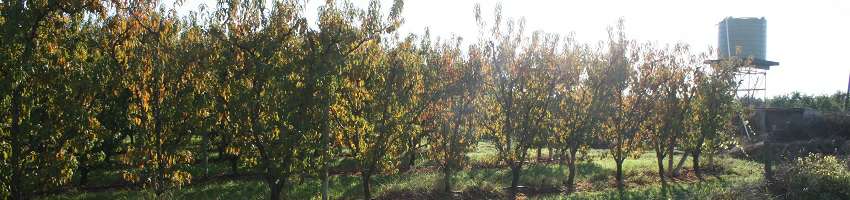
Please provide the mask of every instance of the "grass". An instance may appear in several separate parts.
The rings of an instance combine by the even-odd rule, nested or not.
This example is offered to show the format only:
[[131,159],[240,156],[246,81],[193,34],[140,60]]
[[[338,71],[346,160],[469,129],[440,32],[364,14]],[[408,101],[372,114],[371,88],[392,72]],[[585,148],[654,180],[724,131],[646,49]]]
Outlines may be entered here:
[[[723,168],[703,181],[688,179],[672,181],[668,188],[662,188],[656,173],[656,163],[654,153],[643,153],[639,158],[626,160],[624,167],[627,186],[627,197],[635,199],[666,199],[665,197],[677,199],[738,199],[743,195],[759,194],[756,187],[761,181],[761,166],[755,162],[725,157],[715,159]],[[577,183],[580,191],[570,196],[563,196],[559,191],[567,174],[566,166],[562,167],[555,163],[531,163],[522,170],[521,185],[528,186],[527,199],[616,199],[618,194],[614,182],[614,163],[604,150],[591,150],[586,157],[591,158],[578,163]],[[453,180],[453,189],[460,192],[461,198],[472,199],[497,199],[506,197],[504,189],[510,182],[510,174],[507,167],[495,168],[498,163],[497,154],[491,143],[480,143],[474,152],[468,154],[471,163],[482,167],[473,167],[457,172]],[[442,173],[428,165],[432,162],[421,161],[415,172],[374,176],[373,196],[386,199],[447,199],[449,194],[438,192],[442,187]],[[170,190],[159,198],[172,199],[264,199],[268,189],[260,179],[247,179],[245,180],[220,180],[194,184]],[[57,195],[41,197],[43,199],[157,199],[150,190],[113,189],[99,192],[79,192],[71,191]],[[333,199],[356,199],[361,197],[360,177],[351,174],[333,176],[331,180],[330,194]],[[287,196],[292,199],[319,199],[320,181],[315,179],[305,179],[298,185],[288,189]],[[114,181],[107,177],[113,177],[115,172],[101,171],[93,174],[92,181]],[[214,174],[226,171],[225,163],[216,163],[210,167]],[[544,158],[548,157],[548,152],[544,150]]]

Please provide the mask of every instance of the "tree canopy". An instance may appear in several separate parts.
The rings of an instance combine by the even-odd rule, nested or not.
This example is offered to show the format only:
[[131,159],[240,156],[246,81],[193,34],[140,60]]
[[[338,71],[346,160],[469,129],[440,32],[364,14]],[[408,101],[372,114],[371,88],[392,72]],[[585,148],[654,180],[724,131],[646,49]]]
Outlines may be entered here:
[[[88,172],[98,167],[120,169],[119,177],[134,186],[153,190],[158,195],[208,176],[208,163],[214,158],[229,163],[231,175],[256,174],[269,188],[268,199],[286,199],[288,190],[307,178],[323,179],[325,199],[330,178],[340,159],[351,160],[359,174],[365,200],[371,198],[371,180],[375,174],[401,173],[415,165],[418,154],[435,161],[444,174],[444,190],[451,193],[453,172],[466,168],[467,155],[481,140],[494,143],[501,165],[511,168],[510,192],[515,198],[530,148],[556,148],[559,159],[569,167],[569,179],[564,181],[568,193],[575,190],[577,153],[604,146],[617,165],[617,182],[622,190],[624,182],[622,166],[627,159],[645,149],[654,149],[658,157],[660,178],[673,173],[673,150],[682,150],[693,156],[698,174],[701,154],[714,154],[732,140],[733,118],[740,107],[735,102],[734,61],[704,65],[705,54],[694,54],[683,44],[664,46],[627,39],[622,20],[609,30],[609,39],[596,44],[578,42],[570,35],[525,31],[525,21],[503,17],[499,6],[491,20],[481,15],[480,6],[473,10],[482,36],[465,44],[462,38],[434,38],[428,33],[403,35],[396,30],[403,24],[403,1],[397,0],[387,9],[374,0],[363,9],[348,1],[327,1],[318,9],[316,21],[308,20],[303,1],[220,0],[214,8],[180,16],[167,2],[122,0],[44,1],[0,1],[0,135],[0,195],[18,199],[28,199],[39,193],[86,185]],[[812,100],[794,95],[771,100],[778,105],[812,104],[821,109],[835,110],[837,97]],[[203,165],[204,173],[188,170]],[[666,171],[662,163],[665,158],[669,163]]]

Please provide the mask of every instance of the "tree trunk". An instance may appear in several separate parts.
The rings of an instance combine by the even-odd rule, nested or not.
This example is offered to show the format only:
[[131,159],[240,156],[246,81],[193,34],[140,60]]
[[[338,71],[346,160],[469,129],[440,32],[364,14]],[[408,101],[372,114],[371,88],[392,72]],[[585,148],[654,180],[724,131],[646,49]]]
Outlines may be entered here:
[[84,164],[80,164],[79,169],[78,168],[80,175],[79,186],[82,187],[87,185],[89,172],[89,167],[88,167]]
[[[417,149],[415,146],[411,146],[411,148],[409,152],[408,153],[407,158],[406,165],[403,169],[407,171],[409,171],[414,169],[416,159]],[[410,145],[414,145],[416,144],[412,144]]]
[[22,156],[21,148],[19,140],[22,135],[19,122],[20,121],[21,101],[20,103],[21,95],[21,89],[20,86],[12,91],[13,94],[11,102],[12,118],[10,136],[11,134],[11,153],[10,166],[12,169],[12,174],[10,178],[10,194],[11,199],[15,200],[24,198],[23,191],[21,187],[22,168],[22,164],[20,163]]
[[[115,154],[117,146],[118,141],[122,141],[123,137],[118,137],[122,139],[117,139],[113,136],[109,137],[104,139],[102,145],[100,149],[104,154],[104,158],[103,162],[105,166],[112,166],[112,156]],[[119,135],[124,135],[119,131],[115,131],[114,134]]]
[[[226,150],[225,152],[226,146],[225,141],[223,141],[217,145],[216,149],[218,153],[218,155],[217,159],[223,161],[228,159],[227,157]],[[222,140],[225,140],[223,137]]]
[[563,167],[566,163],[565,164],[567,154],[567,150],[565,149],[559,149],[561,150],[556,150],[557,160],[559,165],[559,169],[563,168]]
[[762,152],[762,157],[764,164],[764,177],[768,184],[769,185],[773,183],[774,182],[773,167],[773,151],[772,143],[769,139],[768,133],[767,133],[764,140],[764,149]]
[[361,178],[364,195],[364,199],[367,200],[371,200],[370,186],[370,180],[371,174],[370,170],[364,170],[361,174]]
[[135,134],[131,132],[132,133],[129,133],[130,142],[131,146],[137,146],[136,141],[135,143],[135,138],[136,134]]
[[408,168],[409,170],[414,169],[416,158],[416,153],[414,148],[413,152],[410,153],[408,160]]
[[662,199],[666,199],[669,198],[668,195],[668,185],[665,178],[665,172],[663,160],[665,156],[657,152],[662,152],[664,151],[663,146],[659,145],[656,153],[658,169],[658,175],[660,180],[661,186],[661,193]]
[[322,182],[322,189],[321,193],[322,197],[322,200],[328,200],[329,198],[329,183],[330,175],[328,170],[325,168],[323,169]]
[[109,146],[111,146],[111,147],[103,149],[104,156],[104,160],[103,163],[108,167],[112,166],[112,159],[111,159],[114,155],[116,150],[114,144]]
[[451,179],[452,175],[451,174],[451,170],[448,164],[446,166],[445,165],[443,170],[444,174],[444,192],[449,193],[451,192]]
[[699,179],[702,179],[702,174],[701,170],[700,161],[699,160],[701,155],[702,149],[702,144],[704,143],[705,139],[705,134],[701,134],[693,153],[693,165],[694,171],[696,175]]
[[569,172],[566,185],[567,187],[567,193],[569,194],[575,192],[576,192],[575,182],[576,172],[576,158],[577,148],[571,148],[570,150],[569,157],[565,160],[567,160],[568,168]]
[[208,178],[209,174],[209,150],[208,152],[209,146],[209,132],[205,131],[203,136],[202,149],[201,153],[203,157],[203,166],[204,172],[203,176]]
[[556,154],[556,153],[553,152],[553,148],[550,146],[548,146],[548,160],[552,161],[552,160],[556,159],[554,158]]
[[537,154],[536,156],[537,161],[541,161],[542,159],[542,146],[538,146],[536,150],[537,151],[536,154]]
[[[322,153],[321,157],[322,163],[321,167],[322,167],[321,187],[321,191],[322,199],[325,200],[329,199],[329,183],[330,175],[329,171],[330,165],[330,152],[331,148],[330,139],[330,131],[329,118],[330,112],[328,106],[329,102],[323,102],[322,105],[325,109],[322,110],[322,118],[326,121],[321,124],[321,130]],[[368,181],[370,174],[363,174],[365,178],[364,179],[364,187],[366,191],[366,200],[369,200],[369,188]],[[329,100],[332,102],[335,100],[331,99]]]
[[693,161],[692,159],[693,164],[693,168],[696,175],[699,179],[702,179],[701,167],[700,166],[700,160],[699,162],[701,151],[701,147],[697,147],[694,152],[693,155]]
[[619,192],[620,199],[624,199],[625,195],[625,188],[623,174],[622,163],[623,165],[623,160],[617,159],[615,159],[616,167],[616,176],[617,188]]
[[[667,150],[668,162],[667,170],[670,171],[667,173],[671,176],[674,176],[674,167],[673,169],[674,161],[674,152],[675,148],[676,140],[677,139],[675,135],[672,135],[670,141],[668,144]],[[685,156],[684,154],[683,157]]]
[[517,163],[518,162],[523,162],[521,161],[515,161],[511,166],[511,173],[512,177],[511,182],[510,195],[511,199],[516,199],[518,194],[518,190],[520,177],[521,173],[521,164]]
[[279,200],[284,199],[284,196],[282,194],[282,190],[283,186],[282,182],[280,183],[275,183],[274,179],[269,179],[267,182],[270,188],[270,193],[269,200]]
[[689,154],[688,152],[685,152],[680,159],[678,163],[675,168],[675,169],[672,170],[672,176],[675,177],[679,176],[680,172],[680,171],[684,166],[686,160]]
[[[657,162],[658,168],[658,173],[660,181],[661,181],[662,187],[664,187],[666,186],[665,173],[664,167],[663,160],[665,156],[659,153],[656,153]],[[661,149],[657,150],[660,151],[664,151]]]
[[716,155],[712,153],[710,153],[706,155],[706,160],[708,161],[703,163],[703,167],[708,169],[709,170],[714,169],[712,168],[716,165],[714,157]]
[[238,166],[239,156],[237,155],[231,155],[229,156],[230,160],[231,175],[236,176],[238,175]]

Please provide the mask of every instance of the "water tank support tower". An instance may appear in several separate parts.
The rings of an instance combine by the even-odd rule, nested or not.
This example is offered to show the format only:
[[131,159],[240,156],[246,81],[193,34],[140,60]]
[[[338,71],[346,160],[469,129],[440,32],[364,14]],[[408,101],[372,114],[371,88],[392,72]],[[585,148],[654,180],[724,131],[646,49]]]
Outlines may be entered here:
[[753,100],[760,98],[766,101],[767,97],[767,71],[773,66],[779,65],[778,62],[766,60],[766,22],[765,18],[745,17],[741,18],[731,17],[727,17],[718,23],[718,56],[717,60],[710,60],[706,63],[713,64],[717,64],[723,60],[732,59],[740,59],[745,63],[738,67],[736,77],[739,81],[738,94],[744,104],[753,105]]

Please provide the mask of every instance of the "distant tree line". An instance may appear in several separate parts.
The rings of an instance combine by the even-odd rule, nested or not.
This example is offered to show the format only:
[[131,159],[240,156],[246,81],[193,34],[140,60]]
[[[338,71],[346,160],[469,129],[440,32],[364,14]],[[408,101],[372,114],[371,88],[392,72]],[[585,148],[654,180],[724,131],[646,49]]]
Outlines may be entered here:
[[846,112],[848,108],[846,104],[847,92],[837,92],[830,95],[808,95],[797,92],[791,92],[793,93],[768,98],[767,104],[772,107],[787,108],[808,108],[823,112]]
[[[228,162],[230,174],[238,174],[241,167],[259,175],[269,188],[268,199],[285,199],[288,189],[300,184],[296,178],[321,178],[326,199],[332,161],[342,157],[353,160],[360,175],[365,199],[371,199],[372,176],[411,168],[422,152],[437,163],[445,176],[443,189],[451,192],[453,174],[467,166],[466,154],[480,141],[494,142],[501,163],[511,171],[510,193],[514,198],[531,149],[550,148],[568,168],[567,193],[575,192],[577,153],[588,151],[591,141],[601,141],[616,164],[616,181],[622,195],[624,188],[623,163],[646,149],[656,152],[660,180],[677,175],[687,157],[692,157],[695,174],[702,176],[702,159],[734,144],[732,118],[741,106],[735,102],[734,70],[742,60],[728,60],[708,66],[702,63],[709,55],[692,53],[686,45],[659,45],[627,39],[622,21],[609,30],[609,40],[594,44],[577,42],[571,37],[537,31],[528,35],[523,22],[502,17],[500,6],[491,20],[486,20],[477,6],[473,11],[482,36],[465,47],[460,38],[434,39],[427,33],[401,36],[397,31],[402,22],[403,1],[395,1],[386,14],[376,0],[363,9],[345,1],[328,1],[318,9],[316,21],[307,21],[302,1],[221,0],[211,10],[200,10],[181,17],[164,2],[123,0],[66,0],[0,1],[0,145],[0,195],[14,199],[30,199],[35,192],[54,191],[66,186],[86,186],[90,170],[108,167],[120,169],[122,179],[160,195],[209,174],[188,172],[189,166],[207,169],[209,162]],[[673,159],[676,151],[687,152],[679,159]]]

